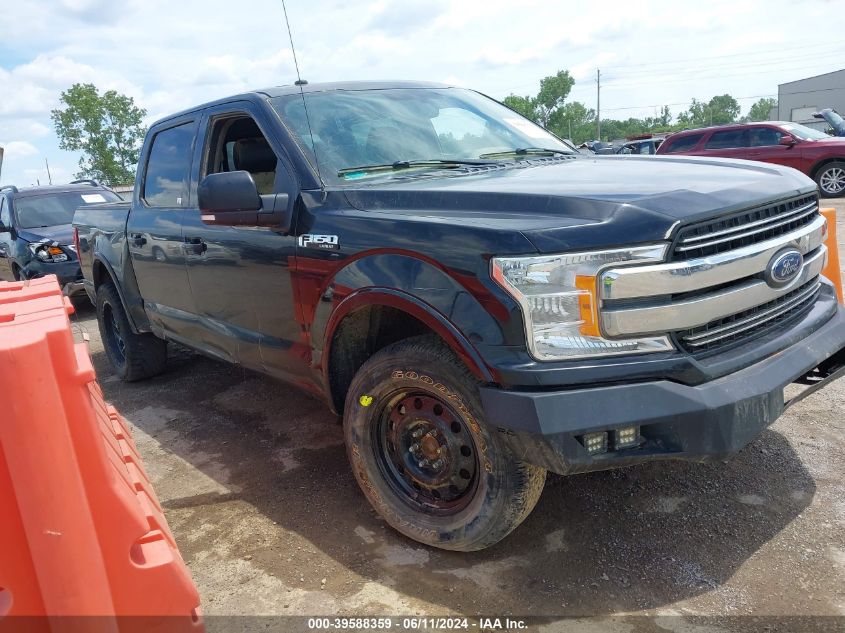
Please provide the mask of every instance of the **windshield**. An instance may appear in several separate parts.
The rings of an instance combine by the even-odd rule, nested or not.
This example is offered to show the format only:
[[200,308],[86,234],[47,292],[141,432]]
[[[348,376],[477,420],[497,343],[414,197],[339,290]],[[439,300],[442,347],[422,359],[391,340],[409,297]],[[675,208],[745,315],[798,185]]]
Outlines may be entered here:
[[[315,154],[321,175],[327,182],[341,183],[368,177],[390,177],[394,172],[380,170],[349,170],[358,167],[399,164],[406,169],[434,169],[443,167],[431,161],[513,160],[537,154],[524,149],[544,148],[557,152],[575,153],[574,149],[540,127],[493,100],[470,90],[453,88],[435,89],[399,88],[379,90],[331,91],[304,94],[309,114],[306,121],[301,94],[273,98],[274,107],[313,159]],[[414,161],[429,161],[426,165],[413,165]],[[520,155],[507,155],[521,149]]]
[[76,208],[86,205],[120,200],[119,196],[109,191],[101,190],[83,193],[66,193],[21,197],[15,199],[14,206],[18,227],[24,229],[36,228],[67,224],[71,224]]
[[798,124],[788,123],[781,126],[781,127],[789,132],[796,137],[803,140],[818,140],[830,138],[829,134]]

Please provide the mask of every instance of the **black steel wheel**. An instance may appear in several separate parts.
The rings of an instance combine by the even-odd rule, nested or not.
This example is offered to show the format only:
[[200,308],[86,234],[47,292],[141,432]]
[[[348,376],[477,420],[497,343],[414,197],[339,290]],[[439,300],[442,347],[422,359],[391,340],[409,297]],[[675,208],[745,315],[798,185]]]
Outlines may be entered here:
[[465,366],[435,335],[402,340],[381,350],[364,363],[355,376],[345,398],[344,435],[353,472],[366,498],[394,529],[422,543],[449,550],[472,551],[493,545],[514,530],[528,515],[539,499],[545,479],[545,470],[519,460],[496,432],[487,428],[478,395],[478,383]]
[[106,282],[97,289],[96,302],[98,324],[105,352],[118,377],[126,381],[141,380],[161,373],[165,369],[167,354],[166,342],[150,333],[139,333],[133,331],[116,288],[111,282]]
[[374,436],[372,440],[379,466],[385,480],[414,510],[442,514],[456,513],[467,506],[478,483],[479,460],[474,440],[463,418],[442,398],[424,393],[400,391],[386,403],[372,427]]

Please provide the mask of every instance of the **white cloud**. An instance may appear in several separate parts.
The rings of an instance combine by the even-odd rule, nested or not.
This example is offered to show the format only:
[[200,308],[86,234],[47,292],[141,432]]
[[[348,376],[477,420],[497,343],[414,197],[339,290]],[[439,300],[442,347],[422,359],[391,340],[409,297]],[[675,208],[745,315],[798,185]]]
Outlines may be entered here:
[[39,153],[37,148],[32,144],[26,141],[13,141],[5,143],[0,142],[0,146],[4,147],[5,158],[10,159],[35,155]]
[[[303,77],[312,82],[357,79],[440,79],[474,88],[496,97],[536,93],[541,78],[567,68],[577,80],[571,96],[595,107],[595,68],[603,68],[602,108],[608,116],[650,116],[654,108],[613,109],[683,102],[727,92],[737,97],[776,93],[778,83],[841,68],[845,46],[829,3],[803,3],[798,10],[790,0],[717,0],[696,4],[665,0],[628,0],[624,3],[487,0],[289,0],[288,9]],[[79,156],[59,150],[49,115],[61,92],[77,82],[92,82],[102,90],[114,89],[131,96],[148,111],[148,121],[198,103],[254,88],[293,82],[295,75],[281,4],[278,0],[232,3],[227,0],[44,0],[10,3],[3,8],[4,22],[27,27],[4,30],[0,59],[0,138],[37,143],[38,153],[6,158],[3,181],[29,179],[41,169],[46,155],[56,174],[73,175]],[[812,43],[797,42],[783,18],[798,13],[802,25],[812,25]]]

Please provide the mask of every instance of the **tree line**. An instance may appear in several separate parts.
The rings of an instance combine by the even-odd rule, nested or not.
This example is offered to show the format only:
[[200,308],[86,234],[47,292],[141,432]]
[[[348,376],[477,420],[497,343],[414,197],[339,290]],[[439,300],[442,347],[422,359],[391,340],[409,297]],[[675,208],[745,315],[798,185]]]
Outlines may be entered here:
[[745,121],[768,121],[771,109],[777,106],[777,100],[772,98],[762,98],[753,104],[745,116],[740,117],[741,109],[736,99],[728,94],[714,96],[708,101],[692,100],[688,109],[674,117],[668,106],[663,106],[655,117],[618,119],[601,118],[601,139],[597,139],[597,122],[596,111],[580,102],[567,100],[575,81],[568,71],[563,70],[541,80],[538,93],[534,96],[522,96],[511,94],[503,100],[504,104],[561,137],[570,139],[577,144],[590,140],[613,140],[646,133],[667,133],[691,128]]
[[[80,152],[78,178],[92,178],[111,186],[133,182],[141,144],[146,131],[143,120],[148,112],[136,106],[132,98],[112,90],[100,94],[94,84],[75,84],[60,95],[61,106],[51,112],[61,149]],[[645,133],[670,132],[688,128],[744,121],[762,121],[768,119],[770,110],[778,104],[775,99],[763,98],[752,105],[748,113],[740,119],[740,105],[731,95],[716,95],[706,102],[693,99],[688,109],[674,116],[667,105],[656,116],[621,120],[603,118],[601,122],[601,140],[618,139]],[[506,105],[561,137],[570,139],[577,144],[597,138],[596,111],[580,102],[567,100],[575,81],[567,70],[563,70],[541,80],[538,93],[534,96],[509,95],[503,101]]]

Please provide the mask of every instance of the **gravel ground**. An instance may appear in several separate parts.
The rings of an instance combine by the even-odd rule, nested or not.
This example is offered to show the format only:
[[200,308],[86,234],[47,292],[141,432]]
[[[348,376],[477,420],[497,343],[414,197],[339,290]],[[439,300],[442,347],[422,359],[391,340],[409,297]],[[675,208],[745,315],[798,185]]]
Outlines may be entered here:
[[[730,462],[705,465],[672,462],[569,477],[551,476],[536,510],[518,530],[492,550],[466,554],[429,549],[395,534],[371,511],[348,468],[338,421],[318,402],[282,383],[178,350],[164,375],[143,383],[123,384],[114,378],[103,352],[92,307],[81,299],[74,321],[78,332],[89,334],[91,351],[105,394],[134,426],[134,434],[183,555],[198,586],[205,615],[397,615],[426,614],[588,616],[647,616],[581,621],[578,630],[634,630],[717,631],[734,627],[758,630],[764,624],[750,618],[714,622],[690,620],[691,616],[845,615],[845,457],[845,379],[802,401]],[[228,620],[209,617],[209,630],[285,630],[278,620]],[[845,255],[845,200],[838,200],[840,248]],[[546,632],[564,630],[560,622],[539,627]],[[819,630],[843,624],[841,618],[828,621]],[[775,623],[770,630],[794,630]]]

